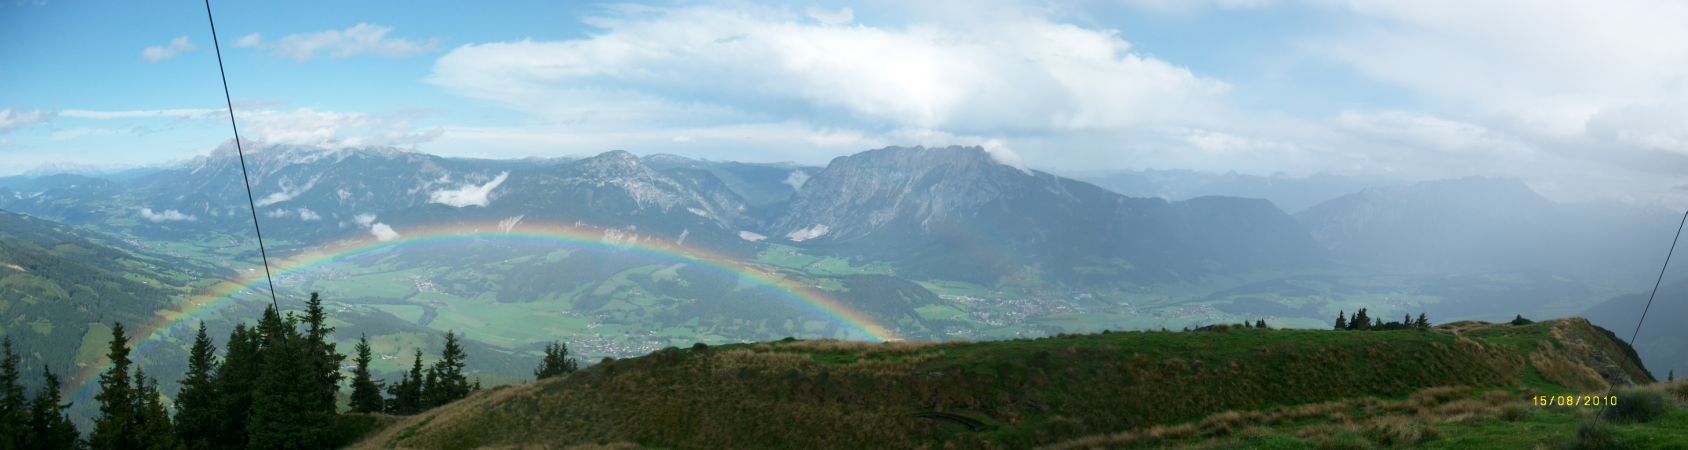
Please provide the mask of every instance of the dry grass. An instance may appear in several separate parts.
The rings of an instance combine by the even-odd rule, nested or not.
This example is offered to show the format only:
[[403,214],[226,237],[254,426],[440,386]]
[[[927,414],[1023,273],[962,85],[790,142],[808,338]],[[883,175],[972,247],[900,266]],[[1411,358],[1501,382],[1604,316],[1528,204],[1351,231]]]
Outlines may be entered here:
[[1194,423],[1155,426],[1140,430],[1087,436],[1041,447],[1046,450],[1063,450],[1141,447],[1203,446],[1200,441],[1234,435],[1248,440],[1280,435],[1286,429],[1294,437],[1324,446],[1348,442],[1331,437],[1344,434],[1358,435],[1371,445],[1386,447],[1412,447],[1437,438],[1432,425],[1439,423],[1462,422],[1495,418],[1511,421],[1520,420],[1531,413],[1525,401],[1506,391],[1488,391],[1476,399],[1478,391],[1468,387],[1431,387],[1414,392],[1405,399],[1392,401],[1366,397],[1277,408],[1264,411],[1227,411],[1211,415]]

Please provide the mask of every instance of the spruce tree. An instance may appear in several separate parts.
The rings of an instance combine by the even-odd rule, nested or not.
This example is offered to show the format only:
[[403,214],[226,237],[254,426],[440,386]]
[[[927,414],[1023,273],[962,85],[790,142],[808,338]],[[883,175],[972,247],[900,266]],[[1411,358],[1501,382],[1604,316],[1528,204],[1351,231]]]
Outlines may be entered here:
[[409,372],[402,376],[400,383],[392,387],[392,400],[389,412],[400,415],[416,414],[422,410],[423,384],[423,375],[422,353],[421,349],[417,349],[414,354],[413,365]]
[[342,375],[338,369],[345,357],[337,352],[335,344],[328,340],[335,328],[326,324],[326,314],[319,295],[313,291],[307,302],[306,314],[304,318],[306,327],[304,352],[308,375],[305,381],[312,389],[310,408],[314,411],[326,413],[331,415],[336,412],[336,401]]
[[124,450],[142,448],[137,438],[138,432],[133,426],[137,421],[134,414],[137,409],[136,393],[129,372],[131,364],[127,339],[121,323],[115,323],[112,330],[112,336],[106,357],[112,366],[99,376],[100,393],[94,398],[99,404],[99,414],[94,420],[94,428],[89,437],[89,447],[94,450]]
[[205,323],[201,322],[189,355],[187,374],[180,382],[181,387],[175,400],[176,412],[174,419],[177,436],[186,447],[192,449],[216,449],[215,439],[219,410],[219,394],[216,389],[214,377],[219,368],[215,355],[216,349],[208,335]]
[[43,365],[43,382],[42,389],[32,401],[30,411],[30,434],[23,448],[47,450],[72,450],[80,447],[80,435],[66,412],[71,404],[60,404],[61,395],[59,378]]
[[1339,311],[1339,315],[1335,322],[1334,328],[1337,330],[1345,330],[1349,329],[1347,321],[1345,317],[1345,311]]
[[174,450],[183,448],[176,437],[167,411],[164,406],[157,388],[156,380],[145,376],[144,371],[136,369],[134,379],[136,398],[134,416],[136,421],[132,426],[136,435],[135,439],[141,449],[158,450]]
[[243,324],[237,324],[230,335],[223,363],[217,367],[214,384],[217,395],[215,407],[219,413],[213,420],[214,429],[211,437],[214,448],[243,448],[247,446],[248,433],[247,429],[252,410],[252,400],[256,381],[262,372],[262,358],[258,333],[255,328],[249,328]]
[[0,344],[4,352],[0,356],[0,448],[9,449],[26,449],[24,442],[29,430],[28,421],[29,417],[28,410],[29,403],[21,383],[21,374],[18,367],[21,359],[14,353],[11,338],[7,335]]
[[1360,308],[1352,317],[1348,325],[1348,329],[1353,330],[1365,330],[1370,328],[1371,320],[1367,313],[1366,308]]
[[307,353],[308,347],[306,336],[300,334],[295,327],[297,321],[292,317],[283,320],[272,310],[266,312],[259,326],[263,345],[261,351],[262,369],[253,392],[251,417],[248,426],[248,448],[258,449],[311,448],[327,448],[333,446],[326,435],[333,418],[332,413],[321,412],[318,396],[322,390],[315,383],[314,365],[317,361]]
[[437,388],[437,384],[439,375],[437,366],[430,365],[426,370],[425,375],[420,385],[419,404],[417,412],[425,411],[439,405],[438,401],[440,394]]
[[541,364],[535,369],[535,379],[539,380],[571,373],[577,370],[578,366],[576,361],[570,358],[567,346],[559,342],[554,342],[546,346]]
[[355,348],[356,355],[354,359],[355,366],[351,383],[350,405],[352,411],[364,413],[378,412],[382,410],[383,399],[381,393],[381,386],[371,376],[369,365],[372,361],[371,349],[366,335],[361,337]]
[[1255,328],[1263,329],[1267,328],[1267,326],[1263,319],[1259,319],[1255,324]]
[[398,415],[403,415],[407,405],[403,404],[405,398],[405,394],[410,384],[410,380],[407,372],[401,372],[399,382],[386,385],[387,398],[383,405],[386,413]]
[[432,408],[447,404],[466,397],[470,391],[470,384],[463,372],[465,365],[466,355],[455,332],[448,331],[442,351],[440,360],[436,361],[430,369],[425,384],[427,407]]
[[1422,329],[1426,329],[1430,328],[1430,325],[1425,314],[1421,313],[1416,320],[1413,325],[1415,328]]

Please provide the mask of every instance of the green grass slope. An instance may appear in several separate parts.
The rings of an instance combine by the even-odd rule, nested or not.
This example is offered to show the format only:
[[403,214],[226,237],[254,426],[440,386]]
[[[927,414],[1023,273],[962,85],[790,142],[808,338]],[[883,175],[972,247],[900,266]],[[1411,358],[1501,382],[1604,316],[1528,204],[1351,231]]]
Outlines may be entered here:
[[1462,323],[1427,331],[1356,332],[1236,329],[1188,333],[1146,332],[1095,334],[1031,340],[942,344],[892,343],[879,345],[825,341],[796,341],[662,351],[643,357],[604,363],[564,378],[490,390],[446,407],[399,422],[364,439],[359,448],[563,447],[621,442],[664,448],[1023,448],[1040,446],[1109,447],[1108,436],[1162,429],[1160,439],[1213,437],[1203,425],[1217,413],[1236,414],[1239,428],[1251,417],[1275,417],[1311,407],[1320,415],[1357,407],[1361,413],[1375,407],[1363,402],[1396,402],[1424,407],[1450,396],[1431,388],[1467,385],[1471,393],[1499,390],[1516,400],[1531,392],[1583,392],[1652,379],[1623,346],[1582,319],[1569,319],[1522,326]]

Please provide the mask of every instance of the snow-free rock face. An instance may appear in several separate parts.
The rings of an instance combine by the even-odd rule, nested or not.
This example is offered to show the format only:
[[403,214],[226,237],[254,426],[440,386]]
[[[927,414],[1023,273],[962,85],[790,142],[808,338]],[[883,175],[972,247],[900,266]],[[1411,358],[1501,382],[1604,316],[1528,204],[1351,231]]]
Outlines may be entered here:
[[1123,197],[1091,184],[1001,164],[980,147],[914,148],[891,147],[839,158],[804,183],[788,212],[773,223],[769,234],[793,242],[855,254],[902,261],[911,271],[985,281],[1032,268],[1048,276],[1080,283],[1084,277],[1073,267],[1097,261],[1123,278],[1144,281],[1165,279],[1173,274],[1283,264],[1302,264],[1318,260],[1316,247],[1291,218],[1264,200],[1204,198],[1181,202]]
[[798,240],[824,239],[841,241],[859,238],[883,229],[898,220],[922,224],[959,220],[976,208],[1001,197],[1002,191],[1027,187],[1028,176],[1013,168],[996,163],[980,147],[906,148],[892,147],[834,159],[826,169],[806,180],[788,214],[781,218],[773,228],[777,235],[798,236]]

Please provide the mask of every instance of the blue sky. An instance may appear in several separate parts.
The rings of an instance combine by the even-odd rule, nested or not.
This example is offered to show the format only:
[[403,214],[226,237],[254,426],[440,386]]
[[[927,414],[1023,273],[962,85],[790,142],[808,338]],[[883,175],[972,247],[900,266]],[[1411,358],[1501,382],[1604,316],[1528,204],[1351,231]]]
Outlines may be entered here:
[[[495,158],[586,155],[616,149],[721,159],[823,163],[832,157],[887,145],[983,145],[1004,161],[1068,173],[1107,169],[1172,168],[1269,174],[1348,173],[1422,179],[1472,175],[1516,176],[1558,199],[1615,198],[1644,203],[1676,203],[1688,189],[1688,86],[1688,5],[1646,0],[1607,2],[1393,2],[1304,0],[1121,0],[1077,2],[978,1],[769,3],[733,2],[591,3],[573,2],[230,2],[213,4],[243,137],[254,145],[391,146],[438,154]],[[0,176],[63,164],[117,167],[178,161],[205,154],[229,138],[209,29],[200,2],[5,1],[0,9]]]

